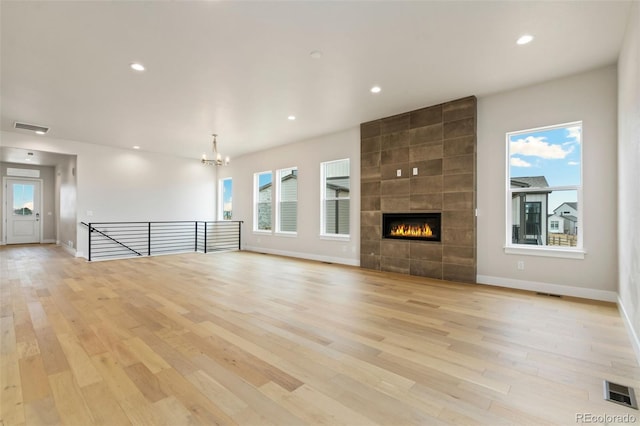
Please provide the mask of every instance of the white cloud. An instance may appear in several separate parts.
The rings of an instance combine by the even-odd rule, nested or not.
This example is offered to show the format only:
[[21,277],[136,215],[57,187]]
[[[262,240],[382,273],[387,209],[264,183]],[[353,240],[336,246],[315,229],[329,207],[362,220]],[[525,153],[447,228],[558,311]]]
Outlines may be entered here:
[[573,161],[569,161],[567,164],[571,166],[576,166],[580,164],[579,162]]
[[513,155],[518,154],[528,156],[536,156],[545,159],[563,159],[574,150],[571,148],[564,150],[561,145],[550,144],[546,142],[545,137],[539,137],[529,136],[524,139],[520,139],[510,142],[510,154]]
[[520,167],[531,167],[532,165],[518,157],[512,157],[510,160],[510,164],[511,166]]
[[573,127],[568,127],[566,128],[567,132],[567,138],[572,139],[577,143],[581,143],[581,133],[582,127],[580,126],[571,126]]

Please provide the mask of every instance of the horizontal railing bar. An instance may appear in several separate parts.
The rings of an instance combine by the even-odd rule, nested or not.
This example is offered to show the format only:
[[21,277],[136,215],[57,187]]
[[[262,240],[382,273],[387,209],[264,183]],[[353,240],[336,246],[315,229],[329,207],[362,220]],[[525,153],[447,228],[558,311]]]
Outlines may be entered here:
[[123,222],[110,222],[80,223],[89,228],[89,259],[130,258],[158,254],[181,253],[196,251],[206,253],[241,249],[241,226],[244,221],[189,221]]

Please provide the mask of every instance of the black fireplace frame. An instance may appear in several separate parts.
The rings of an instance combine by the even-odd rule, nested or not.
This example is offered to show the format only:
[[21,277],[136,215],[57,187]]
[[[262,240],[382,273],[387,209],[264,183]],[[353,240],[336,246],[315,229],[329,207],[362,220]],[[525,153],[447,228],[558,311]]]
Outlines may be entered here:
[[[382,213],[382,238],[389,239],[398,239],[412,241],[425,241],[440,242],[442,233],[441,216],[440,212],[411,212],[407,213]],[[428,224],[432,231],[433,235],[428,237],[422,236],[418,237],[406,236],[399,236],[391,235],[391,227],[399,222],[412,225],[417,225]]]

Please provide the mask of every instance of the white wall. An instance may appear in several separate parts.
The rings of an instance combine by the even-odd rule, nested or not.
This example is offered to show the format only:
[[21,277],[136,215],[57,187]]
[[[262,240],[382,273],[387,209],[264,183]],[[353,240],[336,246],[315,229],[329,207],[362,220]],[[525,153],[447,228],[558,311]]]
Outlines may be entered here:
[[[617,178],[616,174],[617,108],[617,73],[615,65],[580,74],[485,97],[478,98],[478,144],[477,148],[478,174],[478,282],[525,289],[612,301],[616,301],[617,253]],[[509,132],[579,120],[583,121],[583,200],[584,248],[587,253],[583,260],[505,254],[505,167],[506,161],[505,134]],[[517,261],[525,261],[525,270],[517,270]]]
[[638,338],[640,331],[640,155],[640,3],[636,2],[632,7],[623,47],[619,58],[618,71],[619,84],[618,95],[619,132],[618,153],[618,167],[619,231],[618,235],[619,269],[618,287],[621,306],[626,316],[627,322],[631,329],[636,352],[640,359],[640,345]]
[[76,172],[77,158],[74,156],[68,156],[65,161],[56,167],[56,209],[58,214],[57,231],[57,243],[62,245],[73,251],[77,245],[77,228],[76,224],[77,206],[77,189]]
[[87,230],[79,222],[140,221],[187,220],[214,220],[215,202],[215,168],[203,166],[196,158],[192,160],[154,153],[116,148],[47,137],[25,135],[11,132],[1,132],[3,146],[77,155],[76,177],[77,181],[76,203],[77,255],[87,257]]
[[[244,220],[243,231],[243,247],[250,250],[355,265],[359,264],[360,171],[360,130],[356,128],[342,132],[324,136],[247,155],[233,159],[231,165],[219,170],[219,178],[233,177],[233,220]],[[296,237],[258,233],[253,233],[253,176],[255,172],[273,171],[275,176],[275,170],[298,166],[298,233]],[[320,162],[350,158],[351,176],[351,200],[350,204],[351,234],[349,241],[320,239]]]

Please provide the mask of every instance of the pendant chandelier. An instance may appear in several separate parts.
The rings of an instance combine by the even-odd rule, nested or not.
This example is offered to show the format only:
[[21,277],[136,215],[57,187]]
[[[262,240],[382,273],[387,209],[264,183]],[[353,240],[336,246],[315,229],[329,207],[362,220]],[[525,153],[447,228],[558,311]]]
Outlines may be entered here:
[[218,152],[217,147],[217,134],[213,134],[213,149],[214,159],[207,159],[205,154],[203,154],[201,161],[203,165],[214,165],[218,166],[227,165],[230,163],[230,158],[227,156],[223,159],[222,155]]

